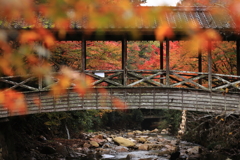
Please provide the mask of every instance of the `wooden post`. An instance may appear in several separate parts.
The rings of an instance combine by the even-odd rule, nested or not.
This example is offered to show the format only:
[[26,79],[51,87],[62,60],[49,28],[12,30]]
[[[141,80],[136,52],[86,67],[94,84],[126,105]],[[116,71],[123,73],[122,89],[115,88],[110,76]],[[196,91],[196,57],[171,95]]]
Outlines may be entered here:
[[236,50],[237,54],[236,52],[237,56],[237,75],[240,76],[240,40],[237,40],[236,42],[236,46],[237,52]]
[[84,36],[82,37],[81,50],[82,48],[81,59],[82,63],[81,72],[84,73],[86,69],[86,41]]
[[[198,72],[202,72],[202,52],[200,47],[198,50]],[[199,84],[202,85],[202,79],[199,79]]]
[[212,48],[212,42],[210,41],[208,41],[208,47],[207,45],[208,55],[208,85],[210,92],[212,89],[212,58],[211,54]]
[[[160,44],[160,69],[163,70],[164,64],[164,48],[163,41],[161,41]],[[163,79],[162,78],[161,80],[162,76],[160,76],[160,83],[163,83]]]
[[166,43],[166,85],[169,86],[170,84],[170,58],[169,55],[170,57],[169,50],[170,52],[169,45],[169,41],[167,38]]
[[124,38],[122,41],[122,63],[123,77],[123,85],[126,86],[127,84],[127,41],[125,37]]

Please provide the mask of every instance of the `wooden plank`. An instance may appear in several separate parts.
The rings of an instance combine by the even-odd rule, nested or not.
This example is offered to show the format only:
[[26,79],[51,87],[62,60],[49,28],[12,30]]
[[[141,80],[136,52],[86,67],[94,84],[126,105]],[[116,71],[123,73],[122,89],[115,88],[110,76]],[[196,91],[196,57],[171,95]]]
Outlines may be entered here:
[[122,74],[122,72],[119,72],[115,73],[109,76],[105,77],[101,77],[91,73],[86,73],[86,75],[88,75],[94,78],[98,79],[100,79],[96,81],[92,84],[95,85],[99,84],[103,82],[108,82],[106,83],[111,84],[117,86],[121,86],[123,85],[119,83],[111,80],[109,79],[117,76],[118,76]]
[[139,79],[142,79],[127,85],[128,86],[133,86],[137,84],[142,82],[146,82],[155,86],[166,86],[158,82],[151,80],[151,78],[155,77],[162,74],[162,72],[159,72],[155,74],[145,77],[142,76],[133,72],[129,72],[127,73]]
[[170,84],[170,50],[169,41],[167,38],[166,43],[166,86],[169,86]]
[[178,82],[180,83],[176,83],[172,85],[169,86],[171,86],[182,85],[187,82],[192,84],[204,90],[209,90],[207,88],[193,81],[193,80],[197,80],[202,78],[206,76],[204,75],[197,76],[189,79],[188,79],[177,74],[173,72],[172,71],[172,75],[174,75],[179,78],[183,79],[185,81]]

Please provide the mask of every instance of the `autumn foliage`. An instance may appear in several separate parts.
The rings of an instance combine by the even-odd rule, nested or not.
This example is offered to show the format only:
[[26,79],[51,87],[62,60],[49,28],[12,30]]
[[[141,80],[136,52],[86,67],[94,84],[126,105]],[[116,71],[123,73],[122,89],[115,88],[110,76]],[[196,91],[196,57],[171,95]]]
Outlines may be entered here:
[[[83,0],[53,0],[49,1],[35,0],[0,0],[0,26],[9,30],[0,29],[0,70],[1,76],[28,75],[33,75],[39,78],[42,78],[45,83],[49,83],[49,79],[55,79],[55,84],[51,85],[50,89],[50,93],[56,96],[66,93],[66,88],[72,87],[80,96],[84,96],[87,90],[92,84],[92,80],[76,71],[83,67],[79,62],[82,58],[79,54],[81,51],[80,42],[56,42],[56,35],[61,38],[65,37],[68,30],[72,27],[78,28],[77,24],[71,23],[74,21],[85,20],[84,27],[93,29],[90,31],[98,31],[98,28],[107,28],[111,24],[120,27],[138,27],[138,23],[141,22],[143,26],[154,26],[156,17],[163,22],[155,28],[155,36],[157,41],[163,41],[167,38],[171,38],[175,36],[172,28],[167,22],[163,15],[172,8],[167,8],[156,7],[154,10],[149,7],[135,7],[142,1],[137,1],[133,4],[128,0],[116,0],[112,1],[106,0],[93,0],[89,1]],[[171,54],[177,55],[171,58],[171,69],[180,68],[184,70],[195,70],[194,65],[190,65],[187,69],[186,65],[178,62],[178,57],[185,58],[186,62],[193,64],[192,58],[196,57],[194,54],[200,46],[203,51],[208,47],[207,41],[221,41],[221,36],[214,30],[210,29],[204,30],[197,24],[190,21],[186,24],[185,22],[181,24],[186,35],[188,35],[188,48],[183,48],[184,44],[180,42],[172,42]],[[88,42],[87,47],[87,69],[99,69],[108,70],[121,69],[121,42]],[[139,43],[128,42],[128,69],[159,69],[159,45],[154,42],[148,46],[145,42]],[[13,90],[2,90],[0,93],[0,101],[5,109],[9,109],[11,113],[16,112],[25,113],[27,109],[23,94]],[[230,51],[231,46],[235,44],[222,44],[223,47],[220,56],[225,56],[226,60],[218,59],[216,62],[216,69],[221,70],[221,73],[231,72],[231,74],[235,72],[234,66],[229,65],[235,60],[233,55],[226,57],[223,51],[226,50]],[[234,0],[225,6],[231,14],[236,25],[239,26],[239,9],[240,1]],[[186,6],[193,5],[207,6],[211,1],[185,0],[178,5]],[[126,107],[124,103],[114,98],[113,103],[122,108]],[[23,30],[19,32],[13,29],[17,26],[22,26]],[[48,29],[50,28],[56,31],[55,35]],[[137,37],[138,33],[134,31],[133,35]],[[216,16],[221,13],[215,10]],[[215,46],[214,50],[221,50]],[[39,104],[39,100],[34,100]],[[223,65],[218,64],[221,61]]]

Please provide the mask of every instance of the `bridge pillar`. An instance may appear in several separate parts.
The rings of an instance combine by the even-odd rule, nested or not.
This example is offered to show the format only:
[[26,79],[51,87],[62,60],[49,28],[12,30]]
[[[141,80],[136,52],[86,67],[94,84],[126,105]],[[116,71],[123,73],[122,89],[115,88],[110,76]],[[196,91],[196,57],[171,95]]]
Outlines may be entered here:
[[236,43],[236,53],[237,51],[236,55],[237,53],[237,75],[240,76],[240,40],[237,40]]
[[81,47],[82,52],[81,53],[81,60],[82,64],[81,71],[83,74],[86,69],[86,40],[84,36],[82,36]]
[[167,38],[166,43],[166,85],[169,86],[170,84],[170,52],[169,54],[170,50],[169,45],[169,41]]
[[[199,46],[198,53],[198,72],[202,72],[202,51],[200,47]],[[202,79],[199,79],[199,84],[202,84]]]
[[127,41],[125,37],[124,38],[122,41],[122,63],[123,77],[123,82],[122,82],[125,87],[127,84]]
[[[160,44],[160,69],[163,70],[164,64],[164,48],[163,41],[161,41]],[[162,75],[161,77],[160,75],[160,83],[163,83],[163,79],[161,79]]]
[[212,50],[212,42],[210,41],[208,41],[208,47],[207,45],[208,55],[208,87],[211,92],[212,89],[212,52],[211,54]]

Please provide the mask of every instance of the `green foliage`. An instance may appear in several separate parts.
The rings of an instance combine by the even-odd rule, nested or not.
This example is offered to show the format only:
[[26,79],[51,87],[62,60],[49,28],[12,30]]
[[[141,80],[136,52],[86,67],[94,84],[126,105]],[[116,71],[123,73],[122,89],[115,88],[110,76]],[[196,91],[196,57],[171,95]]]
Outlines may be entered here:
[[99,114],[100,110],[88,110],[84,111],[81,111],[71,112],[72,117],[71,122],[72,129],[73,128],[80,130],[88,131],[89,130],[95,130],[99,129],[102,125],[102,123],[101,116]]
[[41,116],[45,115],[47,117],[47,121],[43,124],[50,126],[58,126],[62,124],[62,121],[67,119],[70,118],[70,114],[66,112],[53,112],[51,113],[45,113]]
[[158,129],[160,130],[165,129],[169,127],[169,122],[167,120],[163,120],[159,122],[158,125]]

